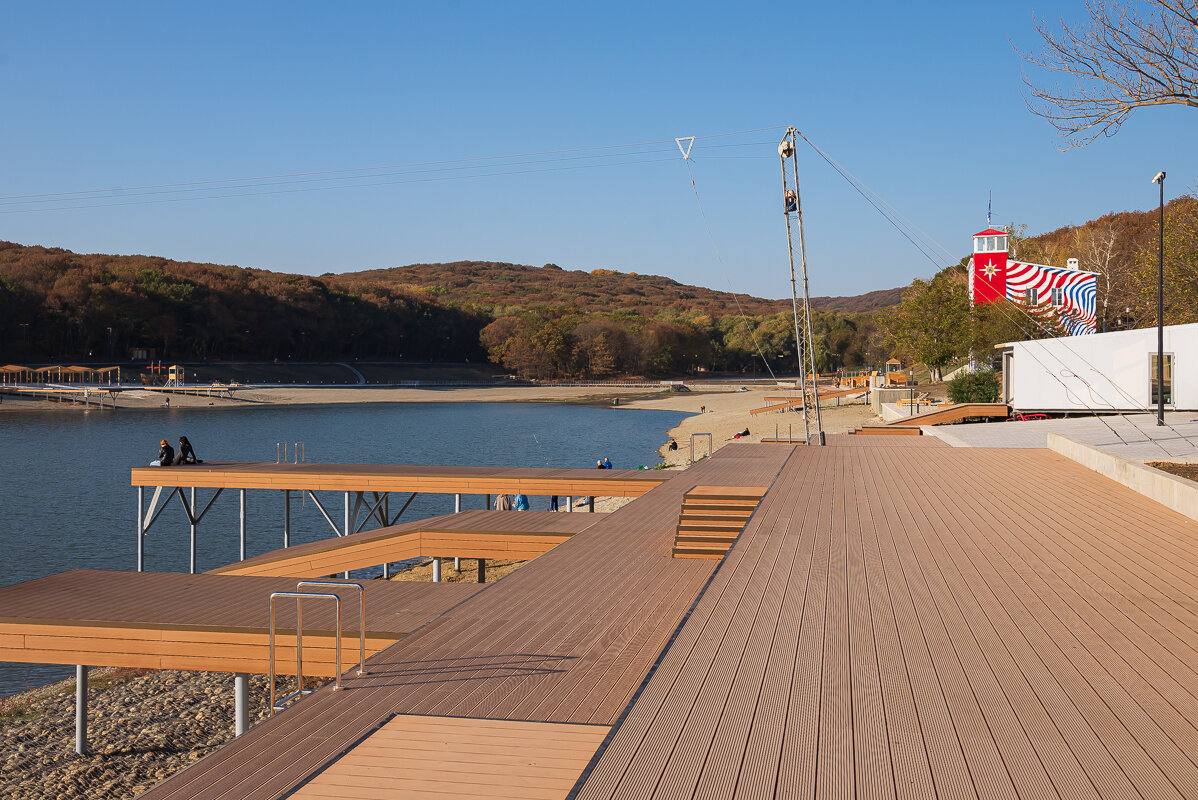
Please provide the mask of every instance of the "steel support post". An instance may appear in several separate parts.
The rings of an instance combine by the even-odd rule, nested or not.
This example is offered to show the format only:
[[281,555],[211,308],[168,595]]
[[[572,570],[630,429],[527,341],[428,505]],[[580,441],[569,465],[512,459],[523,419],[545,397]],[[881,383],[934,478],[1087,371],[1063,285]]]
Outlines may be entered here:
[[566,499],[568,500],[567,505],[567,512],[573,512],[573,496],[570,496]]
[[595,512],[595,498],[591,495],[588,499],[588,510],[591,514]]
[[196,570],[196,529],[197,527],[195,517],[197,508],[196,493],[196,488],[191,486],[190,493],[190,511],[189,515],[190,535],[190,573],[195,574]]
[[[461,513],[462,509],[462,495],[458,492],[455,496],[455,513]],[[460,571],[460,557],[454,557],[454,568],[455,572]]]
[[140,572],[144,571],[144,542],[145,538],[143,510],[145,489],[142,485],[137,488],[137,502],[138,506],[137,513],[136,533],[137,537],[137,571]]
[[240,560],[245,560],[246,556],[247,524],[247,508],[246,504],[247,490],[243,488],[239,490],[239,527],[240,549]]
[[243,672],[234,674],[235,736],[240,736],[245,733],[248,728],[249,713],[248,706],[248,675]]
[[87,701],[88,679],[88,665],[76,665],[76,721],[75,750],[77,754],[83,755],[88,753],[87,730]]
[[285,548],[290,546],[291,518],[291,508],[290,504],[291,490],[283,490],[284,496],[284,529],[283,546]]
[[486,560],[481,558],[477,560],[478,576],[478,583],[486,583]]
[[485,499],[484,510],[491,510],[492,500],[492,496],[489,494],[485,494]]
[[[353,532],[353,522],[351,519],[351,493],[347,491],[343,493],[344,499],[344,521],[343,536],[350,536]],[[349,570],[342,573],[342,579],[348,580],[350,576]]]
[[432,582],[441,582],[441,575],[442,559],[439,557],[434,557],[432,561]]

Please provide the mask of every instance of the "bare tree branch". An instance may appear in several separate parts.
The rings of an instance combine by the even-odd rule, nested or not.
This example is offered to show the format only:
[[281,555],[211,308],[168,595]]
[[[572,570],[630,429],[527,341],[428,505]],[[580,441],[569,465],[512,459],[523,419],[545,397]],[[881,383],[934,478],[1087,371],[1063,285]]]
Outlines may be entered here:
[[1101,136],[1112,136],[1136,108],[1175,104],[1198,108],[1198,0],[1087,0],[1088,21],[1080,26],[1061,21],[1059,31],[1050,28],[1042,19],[1033,24],[1043,43],[1038,54],[1020,52],[1026,63],[1052,74],[1060,83],[1038,83],[1024,72],[1025,100],[1032,112],[1048,120],[1065,139],[1067,147],[1086,145]]

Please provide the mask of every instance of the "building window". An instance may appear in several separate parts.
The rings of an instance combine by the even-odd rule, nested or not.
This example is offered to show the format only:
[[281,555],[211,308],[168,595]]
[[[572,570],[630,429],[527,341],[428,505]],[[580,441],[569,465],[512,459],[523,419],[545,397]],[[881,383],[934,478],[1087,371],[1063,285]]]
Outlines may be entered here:
[[1036,288],[1029,288],[1025,290],[1025,303],[1029,306],[1033,306],[1038,304],[1038,293]]
[[1063,287],[1055,287],[1051,289],[1051,299],[1052,305],[1058,307],[1064,305],[1064,292]]
[[1001,236],[996,238],[996,251],[1006,252],[1007,248],[1007,237]]
[[[1164,384],[1164,404],[1173,404],[1172,389],[1172,376],[1173,354],[1167,353],[1164,356],[1164,368],[1163,372]],[[1157,377],[1158,358],[1156,353],[1152,353],[1149,360],[1150,366],[1151,405],[1156,405],[1159,401]]]

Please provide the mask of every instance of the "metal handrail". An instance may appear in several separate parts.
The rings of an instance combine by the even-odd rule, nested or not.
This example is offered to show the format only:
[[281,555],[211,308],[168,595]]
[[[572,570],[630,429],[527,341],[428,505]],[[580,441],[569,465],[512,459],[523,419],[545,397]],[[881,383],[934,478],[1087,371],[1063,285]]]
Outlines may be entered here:
[[368,674],[364,667],[365,655],[366,610],[363,584],[347,582],[304,580],[298,582],[296,588],[297,593],[304,588],[320,587],[325,588],[357,588],[359,597],[360,619],[360,657],[359,666],[356,674],[360,676]]
[[[336,610],[335,653],[335,683],[334,690],[340,690],[342,621],[341,598],[335,594],[297,592],[273,592],[270,596],[268,668],[270,687],[270,715],[282,710],[288,702],[311,693],[312,690],[303,690],[302,653],[302,600],[307,599],[330,599],[335,602]],[[295,598],[297,602],[296,636],[297,690],[276,702],[275,671],[275,600],[279,598]]]

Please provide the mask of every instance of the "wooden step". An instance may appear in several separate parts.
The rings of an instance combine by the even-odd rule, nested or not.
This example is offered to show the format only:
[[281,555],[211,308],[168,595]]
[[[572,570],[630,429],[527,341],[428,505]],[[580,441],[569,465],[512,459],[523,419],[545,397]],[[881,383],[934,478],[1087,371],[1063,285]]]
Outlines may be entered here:
[[710,559],[718,560],[723,558],[727,552],[727,548],[719,549],[689,546],[674,546],[672,555],[676,558],[687,558]]
[[725,550],[735,542],[737,536],[728,534],[722,535],[698,535],[690,533],[681,533],[676,536],[675,545],[678,546],[683,544],[704,545],[723,545]]
[[744,523],[751,517],[752,511],[724,512],[718,511],[712,512],[708,511],[684,510],[681,516],[681,521],[696,520],[721,521],[737,522]]
[[677,528],[678,533],[703,532],[725,532],[737,534],[744,528],[744,523],[730,523],[718,521],[693,521],[687,520],[680,522]]
[[689,510],[704,511],[726,511],[740,513],[750,513],[759,505],[759,501],[739,503],[725,502],[694,502],[690,500],[684,499],[682,507],[683,513]]

